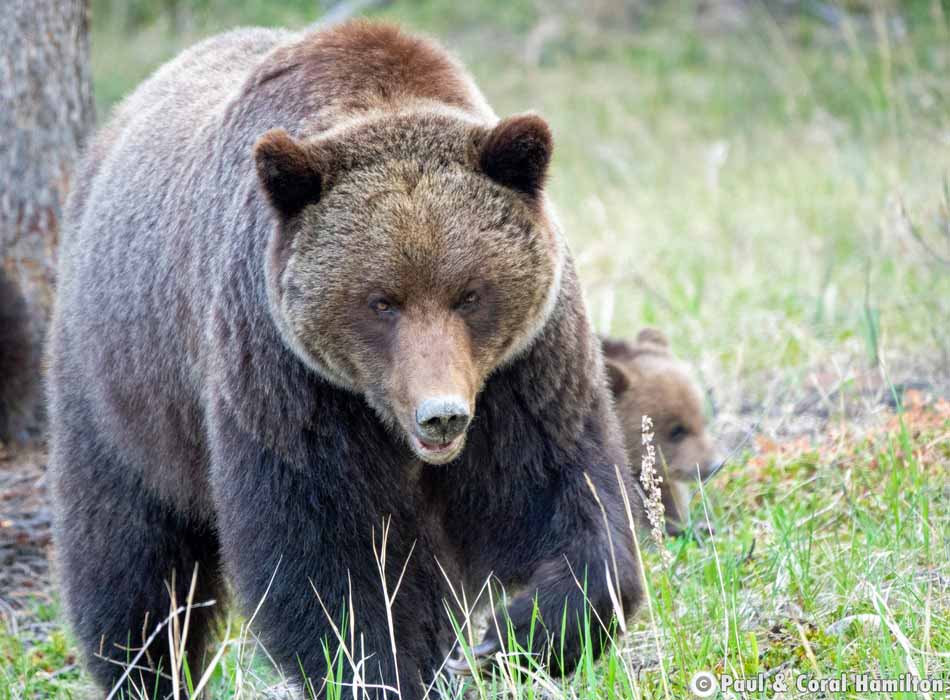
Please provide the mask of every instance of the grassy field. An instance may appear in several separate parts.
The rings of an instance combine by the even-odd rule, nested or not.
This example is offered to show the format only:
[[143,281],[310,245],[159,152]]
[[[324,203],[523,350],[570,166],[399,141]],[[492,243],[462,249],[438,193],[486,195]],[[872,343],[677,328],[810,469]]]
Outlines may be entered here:
[[[600,664],[585,664],[571,680],[545,679],[524,659],[508,659],[496,676],[465,681],[462,688],[478,697],[683,698],[696,671],[735,676],[798,674],[815,680],[858,671],[892,679],[907,673],[950,680],[950,390],[950,8],[938,2],[904,3],[901,14],[886,11],[896,4],[847,2],[830,16],[786,15],[755,5],[724,3],[718,11],[676,2],[634,12],[600,0],[578,14],[567,1],[546,5],[518,0],[465,3],[397,2],[381,14],[440,37],[466,61],[499,114],[535,109],[551,122],[557,143],[551,188],[584,282],[591,312],[600,331],[630,336],[647,323],[667,331],[678,354],[694,363],[707,390],[714,429],[733,456],[727,468],[694,499],[697,515],[707,510],[717,533],[702,544],[685,537],[643,551],[650,596],[618,644]],[[101,114],[158,64],[201,36],[241,24],[302,25],[314,19],[309,3],[218,2],[208,0],[172,35],[166,17],[130,17],[104,1],[96,3],[93,38],[95,88]],[[29,643],[9,629],[0,632],[0,698],[80,697],[86,684],[54,605],[36,609],[51,632]],[[235,617],[208,686],[212,698],[280,696],[282,686],[242,620]],[[796,691],[793,680],[788,697],[821,697]],[[853,691],[839,697],[885,697]],[[893,401],[908,385],[919,389]]]
[[[908,674],[950,680],[950,575],[948,567],[950,520],[950,402],[923,405],[911,400],[906,411],[870,432],[832,431],[815,441],[760,445],[759,455],[740,460],[696,500],[698,512],[707,511],[718,532],[702,545],[686,537],[665,543],[666,558],[656,549],[643,550],[650,597],[619,642],[599,663],[585,662],[572,679],[547,679],[531,659],[516,654],[502,660],[500,672],[463,680],[449,688],[452,695],[481,698],[690,698],[689,683],[698,671],[739,678],[763,677],[773,684],[783,676],[792,691],[786,697],[823,697],[815,693],[795,693],[796,683],[857,673],[895,679]],[[0,634],[0,698],[82,698],[89,691],[64,632],[57,630],[31,649],[9,632]],[[222,634],[225,641],[204,686],[210,698],[288,698],[287,690],[243,621],[232,616]],[[909,699],[929,696],[909,692],[888,695],[848,692],[832,697]],[[183,698],[200,683],[196,678],[183,682]],[[774,697],[772,691],[738,696],[758,698]],[[55,620],[56,609],[43,609],[38,614]],[[329,697],[350,697],[348,690],[338,690]]]

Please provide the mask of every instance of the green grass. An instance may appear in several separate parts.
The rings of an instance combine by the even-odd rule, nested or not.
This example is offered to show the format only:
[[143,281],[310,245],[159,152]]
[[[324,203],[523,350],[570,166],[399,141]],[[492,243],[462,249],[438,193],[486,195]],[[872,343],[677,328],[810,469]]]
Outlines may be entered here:
[[[764,444],[757,457],[746,456],[697,497],[697,515],[708,510],[717,533],[701,545],[688,537],[666,541],[669,564],[655,547],[643,550],[650,599],[629,624],[628,634],[596,664],[587,656],[572,679],[546,679],[530,658],[515,656],[506,661],[504,673],[482,674],[453,688],[454,693],[468,692],[470,697],[540,697],[543,691],[583,698],[688,698],[688,683],[697,670],[742,677],[783,672],[819,679],[860,671],[891,679],[916,669],[923,677],[950,679],[950,538],[950,404],[914,408],[879,429],[866,433],[830,433],[816,442],[803,441],[779,447]],[[0,698],[66,698],[83,686],[67,637],[60,630],[31,650],[9,634],[0,634]],[[279,693],[278,677],[239,621],[232,620],[227,648],[210,677],[208,697],[257,696],[269,688]],[[867,697],[851,692],[841,697]]]
[[[883,365],[893,380],[934,380],[950,352],[950,268],[938,258],[950,259],[950,36],[946,2],[906,3],[902,26],[857,1],[844,4],[855,11],[838,28],[804,17],[783,18],[753,8],[737,28],[723,28],[677,3],[631,16],[616,14],[615,2],[594,3],[580,16],[561,3],[544,16],[529,2],[446,3],[428,0],[397,3],[383,14],[440,37],[462,55],[499,114],[535,109],[550,120],[557,146],[550,188],[584,282],[596,327],[623,336],[651,323],[668,332],[678,353],[698,365],[722,416],[734,417],[785,387],[804,392],[816,375],[831,373],[848,391],[862,371]],[[837,434],[793,446],[762,443],[709,485],[705,500],[718,532],[704,547],[685,539],[667,543],[674,561],[668,567],[655,549],[644,552],[651,597],[633,621],[621,647],[553,687],[584,697],[682,698],[694,671],[748,675],[784,668],[822,678],[860,670],[893,677],[915,665],[925,676],[950,673],[950,459],[948,418],[916,412],[884,432]],[[241,24],[302,24],[313,20],[310,2],[204,1],[177,35],[142,2],[144,20],[120,15],[103,0],[95,2],[93,54],[96,95],[102,113],[161,62],[203,35]],[[59,630],[35,646],[0,632],[0,698],[78,697],[84,683],[67,636]],[[265,657],[244,642],[234,619],[232,640],[210,680],[210,698],[253,695],[275,681]],[[468,681],[475,696],[542,697],[547,682],[510,667],[511,677]]]
[[64,630],[56,630],[45,639],[34,645],[28,645],[23,640],[6,630],[0,630],[0,700],[10,700],[22,698],[67,698],[74,692],[80,682],[80,671],[76,663],[75,654]]

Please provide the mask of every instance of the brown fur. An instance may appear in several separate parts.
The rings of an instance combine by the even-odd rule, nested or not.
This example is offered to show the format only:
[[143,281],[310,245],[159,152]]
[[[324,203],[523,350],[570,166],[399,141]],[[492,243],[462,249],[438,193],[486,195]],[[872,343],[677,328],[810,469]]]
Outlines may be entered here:
[[539,194],[544,183],[553,147],[552,135],[546,123],[539,117],[531,115],[506,120],[493,129],[481,147],[480,165],[483,172],[491,178],[533,198]]
[[[410,115],[356,121],[350,128],[319,139],[297,142],[282,131],[267,132],[255,146],[258,171],[271,198],[284,217],[280,233],[272,239],[270,257],[270,296],[285,324],[285,338],[307,364],[341,386],[357,388],[387,423],[402,429],[412,445],[415,407],[425,395],[459,395],[473,412],[476,398],[490,372],[513,356],[548,314],[552,288],[557,284],[562,264],[546,212],[512,197],[509,189],[476,174],[480,165],[506,155],[505,146],[519,154],[521,142],[548,131],[536,117],[512,117],[490,130],[463,123],[448,115]],[[300,195],[281,187],[286,182],[309,183],[310,207],[300,213]],[[534,173],[539,189],[544,170],[536,166],[521,173]],[[391,308],[384,317],[371,308],[381,301]],[[323,232],[333,229],[335,246],[328,247]],[[473,295],[476,303],[465,305],[466,295]],[[440,164],[437,171],[426,165],[426,161]],[[541,157],[529,148],[529,159]],[[300,174],[308,166],[315,174]]]
[[667,338],[657,329],[646,328],[639,333],[635,343],[631,344],[624,340],[602,339],[609,381],[619,419],[624,431],[630,468],[639,480],[642,451],[642,417],[647,414],[653,420],[654,434],[653,443],[657,451],[657,468],[662,478],[661,491],[669,534],[680,535],[688,515],[688,498],[690,486],[696,486],[697,476],[706,479],[718,465],[716,447],[706,431],[702,394],[692,378],[687,367],[673,356]]
[[[226,576],[246,610],[268,596],[256,619],[269,650],[288,672],[302,668],[318,686],[326,671],[322,644],[336,645],[313,589],[335,614],[351,594],[368,663],[364,680],[401,686],[403,698],[420,698],[452,642],[443,569],[462,588],[474,591],[490,576],[517,591],[507,611],[519,642],[539,653],[564,650],[549,662],[559,672],[573,669],[582,648],[576,621],[589,603],[606,623],[614,607],[602,571],[616,560],[621,601],[629,612],[639,600],[639,579],[614,466],[623,461],[622,439],[570,256],[542,188],[553,143],[544,121],[530,114],[499,121],[461,66],[435,45],[386,25],[355,22],[306,34],[248,29],[206,40],[163,67],[124,102],[93,145],[68,211],[50,353],[51,467],[64,594],[76,634],[99,683],[112,683],[118,666],[93,657],[102,642],[107,654],[168,610],[166,582],[176,571],[177,599],[184,600],[193,567],[199,566],[198,599],[224,598]],[[452,449],[435,456],[416,441],[419,402],[432,396],[455,396],[474,417]],[[398,675],[393,662],[373,548],[387,521],[390,591],[409,560],[392,611],[398,646]],[[210,612],[204,608],[190,617],[189,652],[197,662],[210,629]],[[550,634],[529,635],[535,599]],[[587,599],[574,584],[587,573]],[[598,654],[608,639],[597,633],[593,651]],[[593,482],[607,518],[588,487]]]
[[278,48],[254,75],[258,85],[290,75],[305,85],[318,85],[321,104],[311,107],[323,109],[328,105],[335,111],[360,111],[368,108],[401,105],[414,100],[426,100],[468,111],[489,112],[489,108],[465,70],[442,49],[426,39],[401,32],[392,25],[356,20],[307,35],[303,41]]

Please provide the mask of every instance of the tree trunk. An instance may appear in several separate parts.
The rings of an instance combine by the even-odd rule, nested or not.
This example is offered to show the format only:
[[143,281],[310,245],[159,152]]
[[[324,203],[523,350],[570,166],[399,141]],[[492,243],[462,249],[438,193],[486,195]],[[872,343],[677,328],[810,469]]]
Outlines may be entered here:
[[52,305],[59,226],[70,179],[79,152],[94,119],[89,63],[89,0],[0,0],[0,150],[0,271],[17,285],[25,301],[34,375],[39,373],[41,349]]

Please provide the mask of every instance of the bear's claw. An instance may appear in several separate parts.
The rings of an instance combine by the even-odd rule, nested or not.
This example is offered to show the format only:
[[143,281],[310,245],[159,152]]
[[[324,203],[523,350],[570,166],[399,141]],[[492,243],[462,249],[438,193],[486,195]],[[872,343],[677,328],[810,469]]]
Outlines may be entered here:
[[[500,650],[500,646],[496,640],[485,640],[471,649],[471,654],[475,667],[483,669],[492,663],[494,654]],[[452,656],[445,662],[445,668],[454,675],[472,675],[474,670],[465,655],[461,653],[461,649],[456,645]]]

